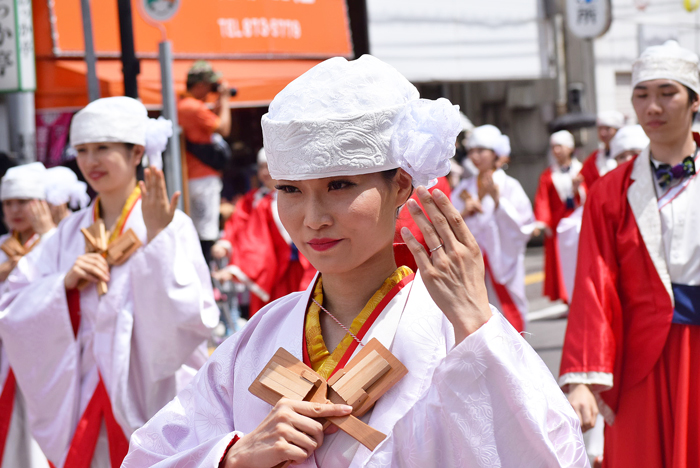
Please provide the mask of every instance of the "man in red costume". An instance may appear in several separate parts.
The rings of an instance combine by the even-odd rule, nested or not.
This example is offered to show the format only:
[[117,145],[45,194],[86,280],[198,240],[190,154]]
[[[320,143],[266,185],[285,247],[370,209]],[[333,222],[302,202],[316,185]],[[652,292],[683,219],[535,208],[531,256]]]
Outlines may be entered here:
[[572,156],[575,148],[574,137],[570,132],[563,130],[552,134],[550,141],[553,164],[542,173],[535,198],[534,213],[538,226],[534,233],[536,237],[542,229],[545,234],[545,264],[544,295],[555,301],[560,299],[568,303],[565,283],[560,264],[557,237],[557,226],[562,219],[572,214],[576,208],[582,204],[585,199],[585,190],[584,186],[577,177],[581,171],[582,163]]
[[610,143],[618,130],[624,126],[625,122],[625,116],[621,113],[615,110],[599,112],[597,119],[597,130],[599,142],[599,148],[592,152],[583,164],[580,175],[586,186],[590,188],[595,181],[618,166],[615,160],[611,155]]
[[562,358],[560,382],[586,430],[594,425],[598,411],[606,418],[604,467],[627,468],[700,466],[700,270],[700,182],[696,176],[700,136],[691,132],[693,117],[700,107],[698,56],[670,40],[665,45],[649,47],[633,65],[633,105],[639,121],[650,139],[650,146],[635,159],[621,166],[597,182],[589,195],[583,217],[576,282]]
[[[236,280],[246,285],[251,293],[249,313],[250,317],[268,303],[292,292],[304,290],[314,277],[316,271],[297,249],[280,221],[277,209],[277,191],[261,188],[250,197],[250,206],[245,206],[235,227],[229,226],[231,232],[229,237],[232,248],[229,266],[216,272],[211,276],[220,281]],[[269,176],[264,149],[258,155],[259,176],[262,172],[261,182],[266,186],[274,187],[274,182]]]

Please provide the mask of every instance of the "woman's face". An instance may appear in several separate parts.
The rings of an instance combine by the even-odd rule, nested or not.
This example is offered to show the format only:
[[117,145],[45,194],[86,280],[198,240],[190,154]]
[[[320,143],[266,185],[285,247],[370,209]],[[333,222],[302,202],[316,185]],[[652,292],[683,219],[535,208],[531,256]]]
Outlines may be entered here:
[[552,153],[558,165],[565,166],[569,164],[573,153],[573,148],[559,144],[556,144],[551,146]]
[[98,193],[108,193],[121,190],[128,185],[134,183],[136,176],[136,168],[141,161],[144,150],[142,146],[135,146],[130,149],[125,143],[89,143],[76,146],[78,166],[89,185]]
[[9,199],[2,202],[3,213],[6,225],[11,231],[24,232],[32,228],[31,221],[31,200],[27,199]]
[[480,172],[485,172],[496,169],[496,165],[497,157],[494,151],[490,149],[477,147],[473,148],[470,148],[468,152],[468,157],[473,161],[474,165],[478,168]]
[[393,181],[388,181],[381,173],[353,176],[334,177],[304,181],[277,181],[279,216],[295,244],[304,256],[321,272],[327,274],[341,274],[362,266],[384,249],[393,245],[396,210],[409,198],[411,191],[411,178],[400,169]]

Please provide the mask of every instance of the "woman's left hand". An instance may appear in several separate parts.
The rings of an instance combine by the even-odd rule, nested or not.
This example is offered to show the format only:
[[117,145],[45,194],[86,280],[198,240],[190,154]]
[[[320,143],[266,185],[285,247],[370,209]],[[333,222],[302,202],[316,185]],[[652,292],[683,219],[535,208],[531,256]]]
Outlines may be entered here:
[[42,235],[46,233],[55,227],[49,206],[47,202],[43,200],[32,200],[30,203],[30,222],[35,233]]
[[144,170],[144,181],[139,182],[142,195],[142,210],[144,222],[147,230],[148,243],[170,224],[174,216],[180,194],[180,192],[175,192],[169,201],[163,172],[155,168],[151,167]]
[[485,267],[479,246],[459,213],[454,207],[447,196],[439,190],[435,190],[432,195],[423,187],[418,187],[417,192],[426,214],[414,200],[408,200],[408,206],[412,217],[421,231],[432,253],[427,252],[406,227],[402,229],[402,236],[412,253],[420,270],[425,285],[432,298],[454,327],[456,345],[488,321],[492,314],[489,303],[485,282]]

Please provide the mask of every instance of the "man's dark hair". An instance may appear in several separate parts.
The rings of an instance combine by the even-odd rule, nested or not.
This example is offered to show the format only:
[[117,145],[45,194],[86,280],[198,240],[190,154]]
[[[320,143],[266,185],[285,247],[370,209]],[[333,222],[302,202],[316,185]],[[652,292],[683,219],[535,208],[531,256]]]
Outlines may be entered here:
[[[695,103],[698,98],[698,93],[686,86],[685,87],[688,93],[688,105],[689,107],[693,105]],[[698,112],[694,112],[693,115],[693,122],[696,119]]]

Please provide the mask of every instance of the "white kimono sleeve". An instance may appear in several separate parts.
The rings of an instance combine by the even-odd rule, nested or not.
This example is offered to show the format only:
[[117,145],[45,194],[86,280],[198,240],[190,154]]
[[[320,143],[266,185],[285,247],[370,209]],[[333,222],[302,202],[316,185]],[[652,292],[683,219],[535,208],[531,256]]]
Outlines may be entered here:
[[219,312],[213,297],[210,274],[203,257],[197,235],[190,219],[179,210],[172,222],[129,261],[134,309],[133,313],[134,321],[132,340],[132,348],[138,351],[138,360],[144,383],[149,384],[172,376],[210,335],[210,330],[218,324]]
[[[579,420],[543,362],[501,314],[496,313],[488,322],[453,349],[436,369],[432,381],[421,399],[397,422],[389,436],[371,455],[367,463],[350,465],[372,467],[463,467],[467,468],[516,467],[520,468],[559,467],[585,467],[589,465],[581,435]],[[367,448],[361,447],[358,455]]]
[[191,383],[139,430],[132,435],[130,442],[130,450],[121,468],[166,467],[217,468],[229,445],[237,435],[242,438],[243,434],[235,431],[232,416],[233,369],[231,364],[238,336],[224,342],[214,353],[210,359],[196,375]]
[[47,240],[40,252],[33,252],[21,259],[7,282],[8,288],[0,301],[0,336],[26,403],[29,424],[32,434],[50,460],[60,460],[70,442],[79,413],[80,350],[71,325],[64,283],[64,274],[56,272],[60,233]]

